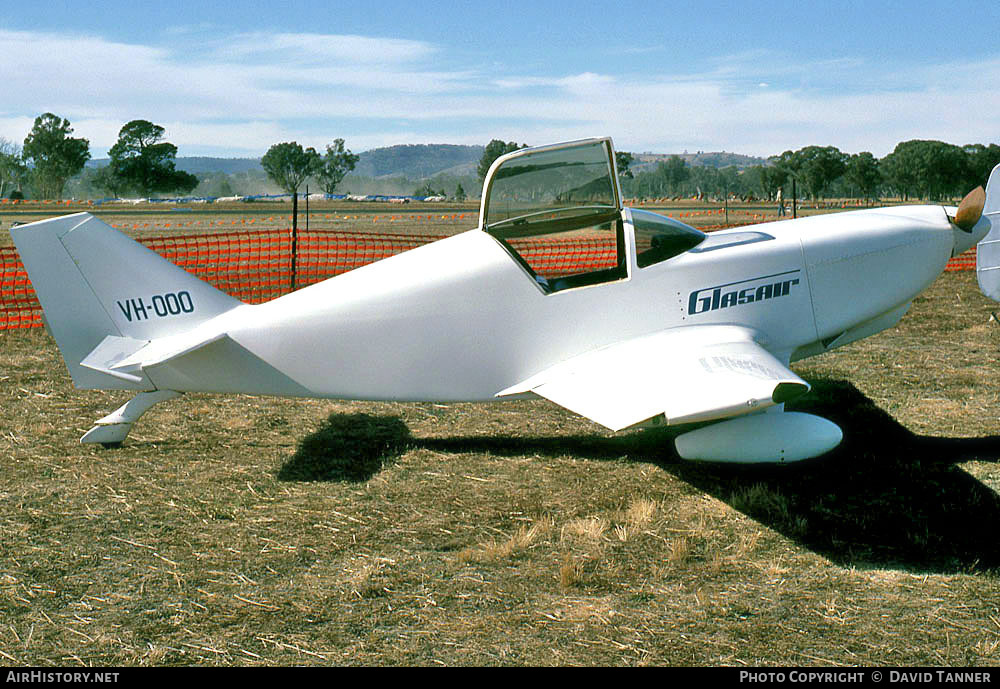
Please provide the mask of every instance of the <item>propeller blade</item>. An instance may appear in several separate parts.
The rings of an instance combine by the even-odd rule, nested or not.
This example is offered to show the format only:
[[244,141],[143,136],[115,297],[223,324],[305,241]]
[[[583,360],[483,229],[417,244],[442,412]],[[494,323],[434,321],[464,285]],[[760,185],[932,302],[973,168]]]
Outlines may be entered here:
[[966,232],[970,232],[982,215],[986,199],[986,193],[981,185],[967,194],[963,199],[958,207],[957,211],[953,220],[954,224]]

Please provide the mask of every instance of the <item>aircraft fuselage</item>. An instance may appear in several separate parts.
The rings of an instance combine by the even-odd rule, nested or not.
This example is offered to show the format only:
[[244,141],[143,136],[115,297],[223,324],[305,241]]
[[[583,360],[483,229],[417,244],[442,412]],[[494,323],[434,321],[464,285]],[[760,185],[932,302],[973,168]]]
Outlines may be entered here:
[[[220,368],[209,347],[187,356],[182,367],[170,363],[145,369],[155,387],[172,390],[307,395],[330,398],[459,401],[490,401],[500,391],[560,361],[631,338],[687,325],[732,324],[754,329],[764,347],[785,361],[809,356],[894,325],[912,299],[939,275],[961,239],[940,206],[916,206],[849,212],[763,224],[714,233],[698,247],[655,265],[638,268],[629,210],[624,211],[627,278],[546,294],[498,240],[482,230],[472,230],[358,269],[260,305],[238,307],[198,326],[198,331],[223,333],[253,356],[229,356],[228,371]],[[273,369],[263,374],[255,358]]]

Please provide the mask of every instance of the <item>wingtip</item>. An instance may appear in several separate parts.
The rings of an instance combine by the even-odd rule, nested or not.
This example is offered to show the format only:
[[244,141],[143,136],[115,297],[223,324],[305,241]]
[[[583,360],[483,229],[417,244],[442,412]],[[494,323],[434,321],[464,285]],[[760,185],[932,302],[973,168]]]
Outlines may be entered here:
[[775,404],[781,404],[795,399],[809,391],[810,387],[807,383],[801,382],[781,382],[776,385],[772,394],[772,399]]

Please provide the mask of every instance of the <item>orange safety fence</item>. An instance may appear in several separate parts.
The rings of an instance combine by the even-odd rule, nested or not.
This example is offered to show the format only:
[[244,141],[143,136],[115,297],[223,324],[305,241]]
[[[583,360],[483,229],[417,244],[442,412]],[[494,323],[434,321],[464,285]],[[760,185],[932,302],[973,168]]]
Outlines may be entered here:
[[973,246],[971,249],[949,260],[945,269],[946,272],[959,271],[972,271],[976,270],[977,255],[976,246]]
[[16,251],[13,247],[0,247],[0,330],[38,327],[42,325],[41,311],[27,275]]
[[540,276],[550,279],[573,273],[580,273],[612,268],[617,264],[617,251],[615,239],[612,234],[609,238],[596,237],[590,238],[578,237],[568,240],[529,238],[519,238],[506,240]]
[[[141,243],[177,265],[233,296],[248,303],[260,303],[288,293],[292,287],[291,232],[275,229],[139,239]],[[298,232],[295,261],[295,287],[303,287],[442,238],[441,236],[314,230]],[[614,267],[616,260],[615,244],[601,240],[576,237],[571,240],[539,239],[517,239],[510,242],[540,274],[547,277]],[[16,250],[12,247],[0,247],[0,331],[42,326],[42,311]],[[975,270],[976,253],[975,248],[949,261],[946,271]]]

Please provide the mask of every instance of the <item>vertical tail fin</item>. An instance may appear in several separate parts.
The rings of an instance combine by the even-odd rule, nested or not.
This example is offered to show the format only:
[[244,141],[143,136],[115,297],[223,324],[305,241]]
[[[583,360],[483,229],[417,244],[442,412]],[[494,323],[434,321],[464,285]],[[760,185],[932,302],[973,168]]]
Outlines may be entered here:
[[238,306],[242,303],[209,285],[86,212],[24,225],[11,229],[11,235],[43,309],[46,325],[56,341],[76,386],[82,388],[117,389],[153,389],[145,377],[114,376],[79,364],[109,336],[140,346],[151,339],[184,332],[211,318]]

